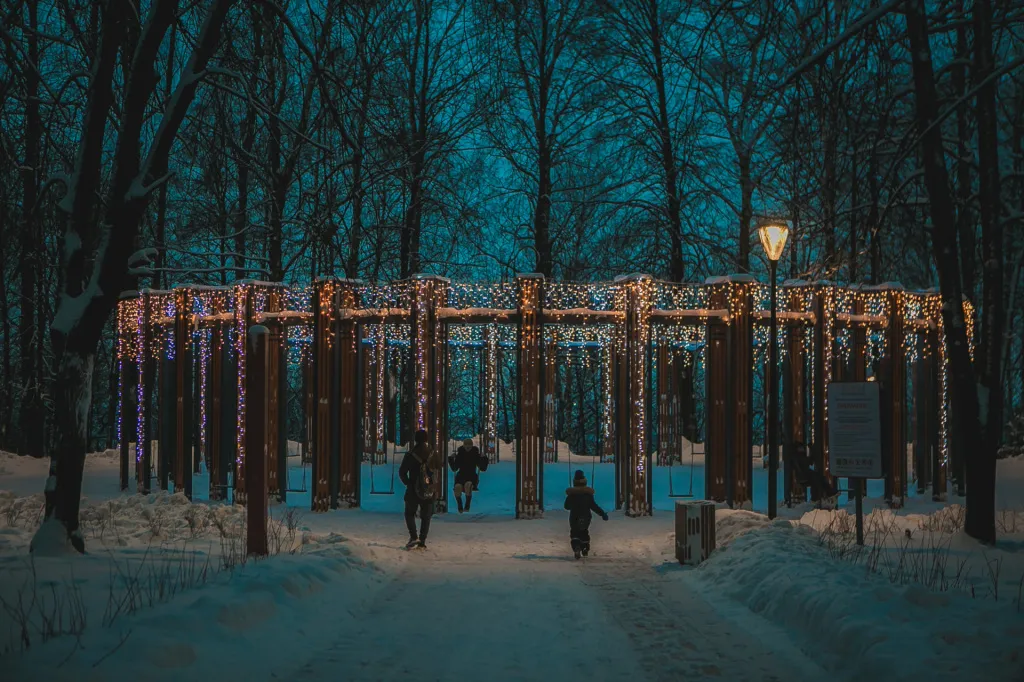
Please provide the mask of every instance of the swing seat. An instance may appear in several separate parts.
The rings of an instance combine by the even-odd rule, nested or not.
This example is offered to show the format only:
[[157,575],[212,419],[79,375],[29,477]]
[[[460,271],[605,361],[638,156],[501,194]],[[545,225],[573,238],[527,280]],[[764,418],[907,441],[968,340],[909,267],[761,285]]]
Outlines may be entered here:
[[695,497],[693,490],[693,474],[695,455],[693,444],[691,444],[690,488],[688,493],[675,493],[673,483],[673,460],[669,460],[669,490],[668,497],[675,499],[679,498],[686,499]]

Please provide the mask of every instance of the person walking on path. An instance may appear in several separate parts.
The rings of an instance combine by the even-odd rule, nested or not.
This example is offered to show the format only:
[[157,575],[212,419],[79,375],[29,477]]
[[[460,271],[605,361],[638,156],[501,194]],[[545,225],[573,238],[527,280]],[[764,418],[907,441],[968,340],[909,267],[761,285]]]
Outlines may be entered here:
[[608,521],[608,515],[596,502],[594,498],[594,490],[587,485],[587,480],[582,470],[577,470],[574,475],[572,487],[567,488],[564,508],[569,510],[570,534],[571,545],[576,559],[589,554],[590,548],[590,538],[589,529],[592,519],[592,512],[597,513],[603,520]]
[[[437,494],[437,488],[434,477],[440,472],[441,467],[428,440],[426,431],[420,430],[416,432],[414,445],[404,457],[399,470],[399,478],[406,487],[404,498],[405,507],[404,514],[409,536],[407,548],[425,548],[435,499]],[[415,517],[418,510],[421,519],[419,533],[417,534]]]
[[[470,510],[473,491],[478,489],[479,483],[479,471],[486,471],[488,460],[473,443],[472,439],[466,438],[455,454],[449,457],[449,465],[455,473],[454,492],[459,513]],[[463,504],[462,495],[465,491],[465,505]]]

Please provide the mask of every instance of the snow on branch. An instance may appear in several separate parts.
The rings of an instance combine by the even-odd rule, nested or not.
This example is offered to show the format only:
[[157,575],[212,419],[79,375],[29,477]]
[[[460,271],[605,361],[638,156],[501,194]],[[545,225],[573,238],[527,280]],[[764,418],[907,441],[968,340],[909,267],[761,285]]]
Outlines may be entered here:
[[150,247],[136,251],[129,257],[127,263],[129,276],[154,276],[154,269],[151,267],[154,260],[158,255],[158,249]]

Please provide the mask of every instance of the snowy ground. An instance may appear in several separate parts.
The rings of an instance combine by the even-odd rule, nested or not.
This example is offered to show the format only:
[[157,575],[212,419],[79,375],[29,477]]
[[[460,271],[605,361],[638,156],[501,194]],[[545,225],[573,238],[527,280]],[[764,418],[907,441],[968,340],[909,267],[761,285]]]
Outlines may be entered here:
[[[448,679],[539,680],[586,676],[592,679],[709,680],[865,679],[882,676],[904,680],[1024,680],[1024,612],[1024,459],[1000,461],[1000,545],[984,551],[960,532],[962,510],[912,498],[897,516],[883,509],[880,500],[868,500],[867,548],[858,553],[852,542],[852,519],[846,513],[784,508],[774,524],[756,512],[719,510],[717,553],[696,570],[676,564],[666,469],[656,469],[654,517],[593,523],[594,555],[582,563],[571,560],[561,499],[570,470],[583,467],[597,489],[599,503],[612,508],[612,466],[563,461],[546,469],[547,517],[535,522],[511,518],[514,462],[504,461],[486,472],[471,514],[437,517],[426,552],[404,552],[400,483],[395,495],[365,496],[364,509],[315,515],[308,512],[308,493],[291,493],[288,507],[274,507],[271,542],[279,554],[263,561],[242,563],[242,510],[161,493],[144,498],[118,494],[116,457],[100,454],[87,459],[83,518],[89,555],[30,559],[26,548],[41,508],[45,463],[0,455],[0,530],[0,647],[5,680],[117,680],[121,679],[328,680]],[[289,486],[301,489],[310,476],[295,459]],[[765,471],[755,468],[756,508],[764,507]],[[387,487],[391,466],[374,467],[373,475]],[[675,469],[676,487],[689,487],[689,471]],[[695,492],[703,490],[703,468],[693,468]],[[369,466],[364,466],[363,490],[369,490]],[[196,476],[196,492],[206,490],[204,477]]]

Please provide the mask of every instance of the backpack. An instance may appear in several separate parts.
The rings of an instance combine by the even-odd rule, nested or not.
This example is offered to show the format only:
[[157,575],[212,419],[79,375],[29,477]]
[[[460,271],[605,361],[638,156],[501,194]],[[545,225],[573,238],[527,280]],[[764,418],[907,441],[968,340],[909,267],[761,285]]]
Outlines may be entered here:
[[414,490],[418,498],[422,501],[433,501],[437,494],[436,488],[433,484],[433,474],[428,466],[430,458],[429,455],[429,444],[424,449],[428,451],[422,459],[419,452],[414,448],[412,455],[420,464],[419,471],[416,477]]

